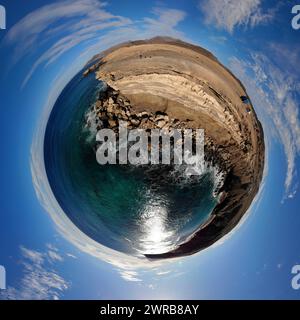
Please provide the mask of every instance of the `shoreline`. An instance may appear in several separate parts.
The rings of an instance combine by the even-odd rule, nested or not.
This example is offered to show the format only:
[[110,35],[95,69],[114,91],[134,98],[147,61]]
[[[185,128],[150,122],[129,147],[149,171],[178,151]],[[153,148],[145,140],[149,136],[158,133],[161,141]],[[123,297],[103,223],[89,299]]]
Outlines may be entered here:
[[97,79],[103,81],[127,99],[135,112],[164,112],[171,118],[177,119],[185,125],[188,123],[191,128],[203,128],[207,137],[205,141],[206,153],[206,160],[211,160],[227,173],[224,184],[218,192],[224,195],[211,214],[212,218],[203,225],[186,241],[173,250],[162,254],[146,255],[149,259],[171,258],[192,254],[208,247],[232,230],[239,222],[248,209],[259,189],[264,167],[264,139],[262,127],[250,102],[248,106],[250,112],[246,111],[246,107],[241,101],[242,96],[248,96],[243,85],[228,69],[221,65],[215,57],[205,49],[169,38],[156,38],[148,40],[131,42],[119,45],[95,57],[95,61],[99,59],[91,68],[96,72]]

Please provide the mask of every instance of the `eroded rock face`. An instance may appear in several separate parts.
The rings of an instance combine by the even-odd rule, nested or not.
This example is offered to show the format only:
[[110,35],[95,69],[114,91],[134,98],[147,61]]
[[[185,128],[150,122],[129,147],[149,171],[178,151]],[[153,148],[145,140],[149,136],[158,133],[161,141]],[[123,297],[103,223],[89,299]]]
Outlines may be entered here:
[[225,182],[220,191],[219,202],[206,224],[199,227],[198,231],[187,241],[171,252],[155,255],[148,255],[149,258],[166,258],[192,254],[209,246],[233,229],[246,212],[258,191],[262,177],[264,164],[264,146],[263,131],[251,103],[246,106],[240,97],[248,97],[244,87],[213,55],[201,48],[174,39],[156,38],[151,40],[128,43],[114,48],[95,58],[96,62],[92,67],[92,71],[96,70],[96,77],[108,85],[107,93],[100,97],[95,106],[99,120],[106,122],[106,127],[115,128],[120,120],[128,122],[128,128],[176,128],[205,129],[205,148],[206,160],[214,162],[226,175]]
[[121,121],[126,124],[127,129],[161,129],[168,130],[172,128],[176,128],[180,129],[187,128],[187,122],[178,119],[170,118],[167,113],[160,111],[144,111],[140,112],[133,108],[129,99],[122,95],[110,87],[108,87],[104,93],[101,93],[99,100],[95,103],[94,110],[99,120],[103,123],[103,127],[117,130]]

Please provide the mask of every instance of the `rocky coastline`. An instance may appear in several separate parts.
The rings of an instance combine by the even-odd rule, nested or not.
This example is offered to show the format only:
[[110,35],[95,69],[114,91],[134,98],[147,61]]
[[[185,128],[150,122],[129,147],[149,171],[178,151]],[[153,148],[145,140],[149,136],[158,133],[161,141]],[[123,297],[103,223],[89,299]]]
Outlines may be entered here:
[[203,225],[186,241],[170,252],[154,255],[146,255],[150,259],[172,258],[192,254],[208,247],[232,230],[246,213],[258,190],[262,179],[264,164],[264,140],[262,127],[251,104],[246,108],[240,97],[248,97],[244,87],[229,70],[222,66],[214,56],[204,49],[169,38],[154,38],[154,39],[123,44],[93,58],[95,63],[84,72],[84,77],[95,71],[98,79],[106,84],[107,89],[101,93],[93,108],[98,121],[107,128],[117,130],[120,121],[126,121],[128,129],[140,128],[145,129],[160,129],[169,130],[175,128],[205,129],[205,159],[221,170],[225,179],[218,189],[219,201],[209,220]]

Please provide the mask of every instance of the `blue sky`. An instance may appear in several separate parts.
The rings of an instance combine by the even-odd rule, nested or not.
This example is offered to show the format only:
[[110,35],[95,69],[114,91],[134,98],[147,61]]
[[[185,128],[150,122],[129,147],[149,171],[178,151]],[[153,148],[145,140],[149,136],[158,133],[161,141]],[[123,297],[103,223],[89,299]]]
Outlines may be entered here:
[[[0,294],[4,298],[33,298],[52,299],[85,298],[89,299],[154,298],[218,298],[300,298],[300,293],[291,287],[291,267],[300,261],[300,246],[299,231],[300,225],[297,169],[299,165],[300,140],[299,97],[299,76],[297,69],[300,60],[299,31],[293,30],[291,25],[293,1],[231,0],[183,1],[109,1],[105,3],[97,0],[30,1],[2,0],[0,4],[5,5],[7,12],[7,30],[0,30],[0,55],[2,70],[0,76],[1,116],[0,137],[1,141],[0,230],[0,264],[6,267],[8,289]],[[125,268],[119,263],[108,263],[98,258],[66,236],[37,198],[31,171],[31,150],[33,141],[39,143],[36,132],[64,86],[93,55],[116,43],[132,39],[148,38],[157,35],[168,35],[196,43],[210,50],[239,77],[245,85],[264,128],[266,136],[268,158],[262,191],[248,213],[247,218],[226,240],[196,255],[150,270]],[[35,161],[39,160],[37,149],[33,148]]]

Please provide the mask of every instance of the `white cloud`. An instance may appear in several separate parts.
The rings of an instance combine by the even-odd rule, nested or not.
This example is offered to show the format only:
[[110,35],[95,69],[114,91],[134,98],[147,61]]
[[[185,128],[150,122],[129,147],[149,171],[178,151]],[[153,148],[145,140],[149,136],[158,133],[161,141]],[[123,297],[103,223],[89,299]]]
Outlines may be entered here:
[[29,55],[33,55],[40,49],[44,47],[48,48],[40,55],[36,59],[23,83],[24,87],[38,67],[42,65],[47,66],[55,61],[65,53],[82,43],[86,44],[90,41],[96,41],[103,33],[103,31],[126,26],[131,24],[131,20],[120,16],[113,15],[104,9],[105,4],[97,0],[65,0],[44,6],[30,13],[9,30],[4,40],[4,44],[9,45],[14,47],[13,58],[13,63],[17,63],[21,59]]
[[206,23],[213,25],[218,28],[227,30],[229,32],[233,32],[234,28],[241,26],[246,27],[253,27],[260,24],[266,23],[272,20],[274,15],[275,11],[274,9],[264,12],[261,7],[262,1],[260,0],[242,0],[244,1],[236,0],[207,0],[199,2],[199,7],[203,14]]
[[44,255],[41,253],[40,252],[28,249],[22,246],[20,248],[22,255],[25,259],[29,260],[35,264],[36,264],[40,265],[44,263]]
[[23,267],[23,276],[16,287],[10,286],[6,290],[1,292],[0,298],[10,300],[55,300],[59,299],[63,292],[69,288],[70,284],[65,280],[53,269],[49,266],[47,262],[62,261],[62,260],[56,258],[60,255],[56,251],[41,252],[25,248],[24,246],[20,246],[22,257],[21,263]]
[[284,60],[281,60],[282,66],[278,63],[273,63],[265,54],[257,53],[251,53],[251,60],[245,61],[234,58],[231,61],[231,68],[240,79],[244,83],[258,113],[263,122],[265,134],[270,135],[282,144],[286,156],[287,170],[285,181],[285,198],[292,198],[296,195],[297,182],[297,176],[296,159],[300,152],[300,124],[296,93],[298,80],[296,79],[297,75],[291,73],[286,70]]
[[52,262],[58,261],[62,262],[64,260],[62,256],[58,253],[56,251],[48,250],[47,255],[48,253],[49,260]]
[[143,21],[144,21],[145,35],[153,36],[158,35],[166,35],[177,38],[181,38],[184,37],[184,34],[176,29],[179,23],[185,19],[186,15],[184,11],[174,9],[158,8],[153,8],[153,12],[156,18],[144,18]]
[[272,58],[273,62],[277,65],[284,65],[284,69],[286,73],[292,81],[295,91],[300,91],[300,77],[299,73],[295,71],[295,66],[299,65],[300,61],[300,48],[296,43],[292,44],[292,43],[287,44],[283,43],[270,43],[267,48],[271,54],[269,57]]
[[211,36],[210,39],[211,40],[218,44],[222,45],[226,43],[228,41],[227,37],[223,36]]
[[105,27],[112,26],[115,22],[117,26],[121,23],[129,24],[131,20],[121,17],[112,15],[104,9],[105,4],[97,0],[65,0],[44,6],[30,13],[9,30],[3,42],[9,45],[17,43],[15,55],[16,58],[21,58],[30,53],[38,46],[45,44],[49,40],[53,40],[60,31],[66,34],[73,35],[72,39],[66,37],[66,42],[90,32],[92,34],[99,28],[101,31],[103,23]]
[[138,272],[131,270],[121,270],[123,269],[119,270],[119,273],[122,278],[127,281],[135,282],[139,282],[143,281],[137,276],[139,275]]

